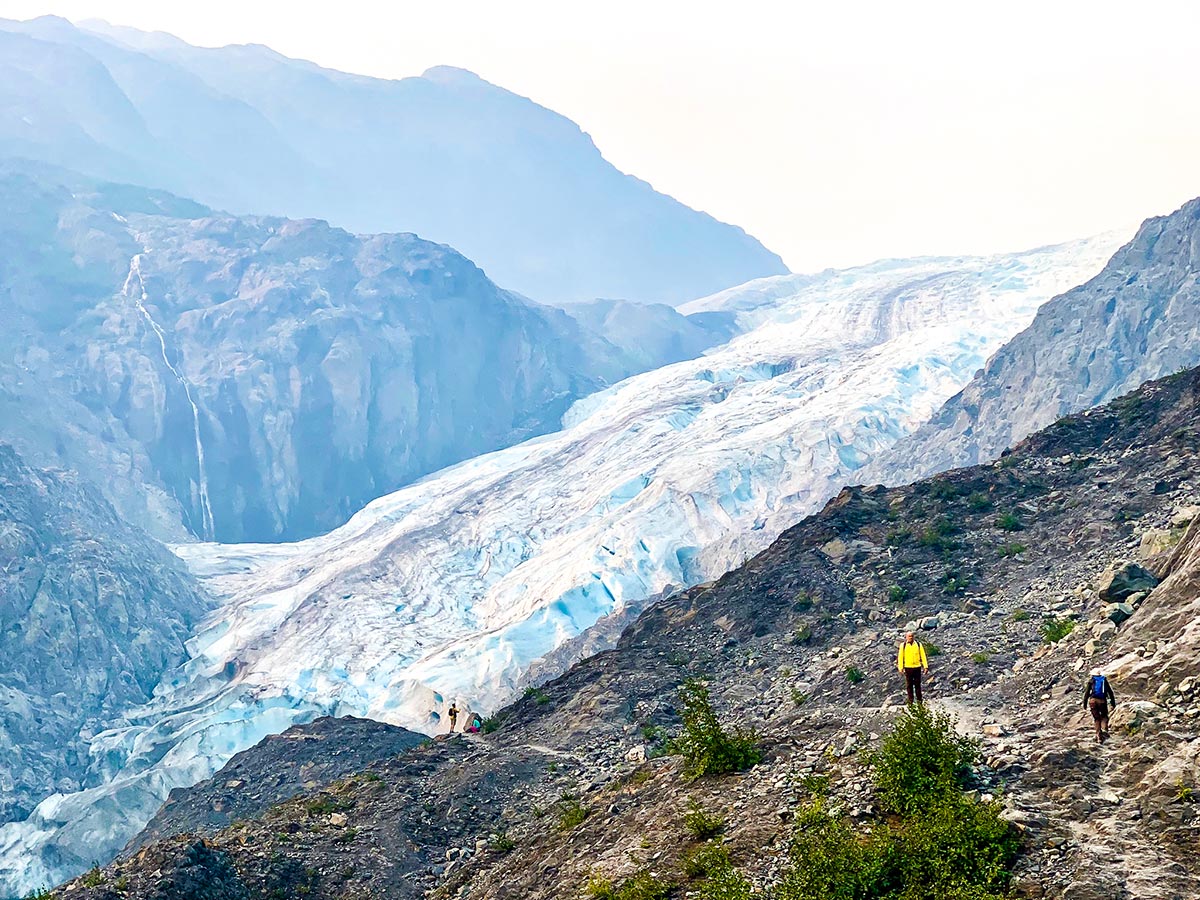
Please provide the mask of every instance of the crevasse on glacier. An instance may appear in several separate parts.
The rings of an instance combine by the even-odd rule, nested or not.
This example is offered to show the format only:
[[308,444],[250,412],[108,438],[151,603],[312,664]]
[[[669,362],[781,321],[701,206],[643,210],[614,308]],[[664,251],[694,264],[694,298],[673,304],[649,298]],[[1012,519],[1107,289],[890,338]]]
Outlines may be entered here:
[[825,501],[862,466],[916,427],[963,385],[994,350],[1030,322],[1039,304],[1097,272],[1119,241],[1107,236],[1015,255],[883,262],[857,269],[763,279],[691,304],[685,312],[726,311],[737,314],[741,335],[702,357],[636,376],[575,404],[561,431],[454,466],[370,504],[342,528],[293,545],[189,545],[176,550],[223,600],[222,608],[192,640],[190,661],[163,681],[152,704],[92,741],[96,787],[86,793],[49,799],[26,821],[0,828],[0,864],[6,888],[22,891],[112,854],[140,828],[172,787],[194,783],[264,736],[323,713],[366,715],[424,731],[437,730],[442,705],[489,710],[504,701],[530,664],[605,617],[673,585],[697,583],[736,565]]

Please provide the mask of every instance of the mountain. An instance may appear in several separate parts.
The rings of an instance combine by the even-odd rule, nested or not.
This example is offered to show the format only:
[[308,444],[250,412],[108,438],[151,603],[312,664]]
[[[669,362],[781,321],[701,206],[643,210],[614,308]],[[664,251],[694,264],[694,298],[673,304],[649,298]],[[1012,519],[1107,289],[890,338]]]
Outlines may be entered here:
[[492,280],[544,302],[563,303],[607,297],[675,304],[759,277],[788,271],[780,259],[743,231],[685,206],[611,166],[577,124],[461,69],[438,67],[416,77],[390,81],[332,71],[253,45],[204,50],[171,37],[93,23],[82,27],[48,16],[27,22],[0,21],[0,153],[43,160],[101,178],[162,188],[232,212],[321,218],[356,232],[409,232],[453,246],[483,267]]
[[[269,782],[292,747],[297,761],[311,759],[315,746],[298,740],[266,742],[191,797],[185,792],[157,818],[155,839],[70,885],[64,896],[101,900],[116,886],[129,898],[388,897],[562,898],[592,896],[751,896],[747,888],[777,885],[787,867],[794,834],[813,840],[810,803],[823,796],[850,840],[894,823],[873,783],[869,757],[904,709],[903,687],[895,672],[896,646],[906,628],[920,631],[931,658],[928,706],[957,716],[960,732],[981,744],[964,810],[1000,812],[999,825],[1019,835],[1014,862],[982,856],[964,820],[949,827],[948,865],[994,864],[1000,890],[984,895],[1089,900],[1111,897],[1180,900],[1193,897],[1200,868],[1195,852],[1196,717],[1200,712],[1200,489],[1194,477],[1200,453],[1200,370],[1190,370],[1035,434],[997,464],[965,468],[902,488],[850,488],[720,580],[674,594],[646,610],[616,644],[499,712],[489,734],[437,741],[375,760],[360,772],[228,825],[194,817],[201,805],[229,803]],[[680,726],[678,686],[687,678],[704,678],[723,727],[753,729],[764,758],[742,773],[692,778],[666,741]],[[1107,744],[1097,747],[1079,703],[1090,666],[1104,668],[1119,699]],[[715,880],[715,844],[750,884]],[[816,834],[836,864],[837,828]],[[915,875],[922,886],[939,874],[922,870]]]
[[0,339],[0,434],[33,460],[87,472],[126,517],[171,540],[190,534],[227,541],[301,538],[339,525],[367,502],[437,469],[556,427],[571,402],[636,372],[693,354],[720,338],[665,306],[626,316],[621,348],[560,310],[538,305],[497,287],[460,253],[409,235],[352,235],[321,221],[229,216],[165,194],[93,181],[66,173],[9,164],[0,168],[0,197],[11,214],[0,226],[0,307],[8,324]]
[[0,653],[6,661],[0,675],[0,784],[0,821],[24,820],[38,802],[53,792],[68,794],[82,790],[95,775],[89,755],[90,738],[127,711],[148,701],[162,674],[185,660],[184,641],[210,608],[210,601],[173,554],[121,519],[85,481],[69,473],[29,467],[10,446],[0,442]]
[[[607,647],[613,633],[655,597],[714,577],[756,552],[839,489],[862,464],[912,430],[967,381],[989,354],[1030,321],[1041,302],[1100,269],[1116,241],[1101,238],[1009,256],[899,261],[746,287],[749,295],[775,290],[776,302],[747,310],[734,294],[703,303],[701,314],[743,333],[705,355],[635,376],[574,404],[561,431],[458,464],[371,503],[340,529],[296,544],[190,544],[176,548],[223,605],[189,642],[189,662],[165,678],[138,721],[95,736],[92,752],[120,767],[106,784],[65,804],[58,800],[0,833],[6,867],[66,874],[54,860],[79,857],[78,835],[86,832],[92,852],[116,853],[171,790],[208,777],[238,751],[288,727],[324,715],[359,715],[426,732],[438,730],[448,703],[491,711],[519,688],[535,665],[549,678],[586,651]],[[112,796],[122,796],[127,815],[110,813]],[[173,295],[148,278],[152,297]]]
[[1200,363],[1200,202],[1197,198],[1170,215],[1149,219],[1094,278],[1044,305],[1028,327],[1000,350],[967,386],[885,460],[865,471],[864,478],[897,483],[937,471],[992,459],[1030,433],[1064,415],[1097,405],[1130,390],[1147,381]]

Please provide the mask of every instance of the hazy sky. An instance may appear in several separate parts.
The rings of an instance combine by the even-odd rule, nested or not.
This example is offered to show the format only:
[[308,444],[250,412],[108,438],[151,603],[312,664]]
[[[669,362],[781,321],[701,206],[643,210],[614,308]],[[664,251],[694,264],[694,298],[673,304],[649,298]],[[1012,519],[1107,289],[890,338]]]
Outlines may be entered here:
[[201,46],[254,41],[337,69],[400,78],[440,63],[461,66],[575,119],[614,164],[693,206],[748,229],[799,271],[893,256],[1013,250],[1135,224],[1200,194],[1200,66],[1195,65],[1200,3],[1190,2],[879,2],[658,2],[654,0],[426,0],[417,4],[400,0],[0,0],[0,14],[14,19],[54,13],[77,21],[91,17],[172,33]]

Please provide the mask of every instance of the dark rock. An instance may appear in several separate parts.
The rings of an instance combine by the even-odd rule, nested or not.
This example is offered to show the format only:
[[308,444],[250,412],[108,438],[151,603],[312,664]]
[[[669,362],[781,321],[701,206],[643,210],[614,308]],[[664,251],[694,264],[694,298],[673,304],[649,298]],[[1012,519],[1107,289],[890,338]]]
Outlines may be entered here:
[[1159,583],[1159,579],[1150,572],[1135,563],[1126,563],[1104,574],[1098,587],[1099,598],[1106,603],[1116,603],[1140,592],[1150,591]]

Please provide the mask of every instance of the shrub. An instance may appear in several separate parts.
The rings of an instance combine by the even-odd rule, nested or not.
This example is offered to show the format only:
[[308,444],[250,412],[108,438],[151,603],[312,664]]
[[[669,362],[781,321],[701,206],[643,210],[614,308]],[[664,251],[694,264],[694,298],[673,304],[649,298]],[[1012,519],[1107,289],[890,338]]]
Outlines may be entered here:
[[719,834],[724,830],[725,822],[721,816],[706,812],[694,799],[691,799],[683,816],[683,822],[686,829],[695,839],[706,840]]
[[1027,621],[1031,616],[1027,610],[1022,609],[1018,609],[1011,614],[1009,618],[1011,622],[1020,622]]
[[801,624],[796,630],[793,636],[793,642],[801,644],[806,643],[811,640],[813,635],[811,627],[806,624]]
[[892,585],[888,590],[888,600],[894,603],[898,603],[902,602],[908,598],[909,594],[908,590],[902,586],[898,585]]
[[684,855],[682,862],[682,868],[685,875],[690,878],[699,878],[709,876],[731,866],[728,850],[720,844],[708,842]]
[[1022,530],[1024,527],[1019,518],[1013,512],[1006,512],[997,517],[995,521],[995,525],[1002,530],[1013,532]]
[[845,674],[848,681],[852,684],[859,684],[865,679],[865,675],[861,669],[856,666],[852,665],[845,668]]
[[941,656],[943,652],[940,646],[930,641],[921,641],[922,646],[925,648],[927,657],[931,658]]
[[722,728],[713,708],[707,687],[698,681],[689,680],[680,687],[682,733],[669,744],[671,751],[683,756],[687,775],[692,778],[742,771],[762,761],[762,752],[756,745],[754,733],[738,730],[728,732]]
[[1190,803],[1194,802],[1194,795],[1195,793],[1193,788],[1185,784],[1181,778],[1176,785],[1176,795],[1175,799],[1179,802],[1184,803]]
[[971,510],[979,512],[986,511],[990,509],[992,505],[990,498],[983,492],[974,492],[968,496],[967,501],[968,506]]
[[[988,896],[993,892],[1003,892],[1009,882],[1009,868],[1018,850],[1019,836],[1001,816],[1000,804],[977,802],[959,794],[943,798],[904,823],[898,836],[895,860],[900,880],[906,884],[944,885],[960,888],[962,897]],[[982,889],[981,893],[968,893],[970,887]],[[930,896],[947,896],[934,890]]]
[[792,687],[790,691],[790,697],[794,705],[799,706],[807,702],[809,698],[809,694],[796,687]]
[[525,689],[523,696],[533,700],[539,705],[544,705],[550,702],[550,698],[541,688],[529,687]]
[[482,733],[489,734],[494,732],[499,729],[504,720],[502,715],[498,714],[487,718],[483,722],[481,729]]
[[510,837],[506,831],[502,831],[492,834],[488,842],[488,849],[497,854],[502,855],[506,855],[516,848],[516,842]]
[[969,583],[968,577],[954,570],[949,570],[944,575],[941,584],[943,593],[947,595],[957,595],[964,592]]
[[954,719],[947,714],[932,712],[922,706],[914,706],[899,716],[892,731],[882,739],[879,749],[866,757],[873,768],[877,795],[884,808],[899,814],[914,813],[943,798],[954,795],[961,789],[979,755],[978,745],[969,738],[958,734],[954,727]]
[[26,896],[24,900],[58,900],[58,894],[47,888],[40,888],[35,890]]
[[789,852],[790,864],[775,892],[778,900],[854,900],[879,896],[884,883],[884,860],[887,855],[886,850],[872,835],[857,835],[843,817],[829,810],[824,800],[819,798],[803,804],[797,815]]
[[1044,643],[1056,643],[1064,638],[1074,630],[1076,622],[1068,618],[1049,618],[1042,623],[1039,629]]
[[1027,547],[1020,543],[1013,542],[1003,544],[998,550],[998,555],[1002,558],[1014,557],[1027,551]]
[[616,888],[609,879],[594,874],[585,888],[586,894],[595,900],[665,900],[676,886],[675,884],[655,877],[646,870],[642,870],[632,876]]
[[98,866],[93,868],[84,874],[81,879],[82,883],[85,887],[97,887],[103,885],[105,880],[103,873]]
[[695,895],[700,900],[751,900],[754,895],[750,881],[735,870],[731,864],[711,873],[700,886]]
[[972,661],[978,664],[987,664],[990,660],[990,654],[986,652],[976,652],[971,655]]
[[805,611],[809,609],[813,606],[815,601],[813,596],[808,590],[802,589],[796,593],[793,601],[796,608],[801,611]]
[[590,811],[574,797],[570,795],[565,795],[558,801],[558,808],[559,826],[561,830],[568,831],[580,825],[588,816]]
[[909,527],[902,525],[889,530],[885,536],[885,542],[887,546],[898,547],[908,541],[912,536],[912,532]]
[[925,529],[918,538],[918,544],[926,548],[949,550],[958,545],[950,538],[957,530],[951,521],[944,516],[938,518]]

